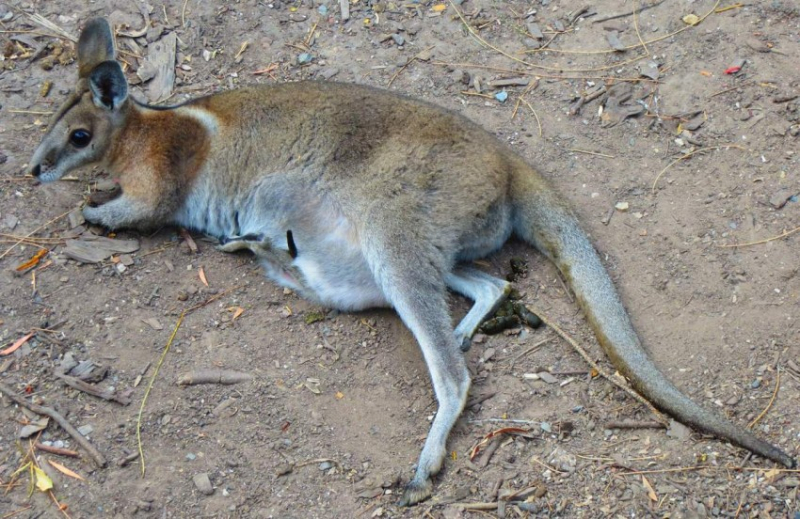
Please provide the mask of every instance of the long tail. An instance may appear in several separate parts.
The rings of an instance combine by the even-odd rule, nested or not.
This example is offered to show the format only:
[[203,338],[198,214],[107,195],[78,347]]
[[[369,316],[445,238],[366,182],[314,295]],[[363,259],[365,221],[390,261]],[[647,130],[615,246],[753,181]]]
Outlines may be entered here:
[[734,424],[717,413],[699,406],[674,386],[659,370],[645,351],[613,284],[596,251],[568,207],[537,173],[528,166],[520,164],[516,169],[512,183],[512,198],[514,206],[514,229],[517,235],[532,244],[555,263],[568,281],[599,342],[618,370],[630,380],[634,387],[660,409],[680,421],[727,440],[752,452],[792,468],[797,464],[794,459],[776,447],[758,438],[750,431]]

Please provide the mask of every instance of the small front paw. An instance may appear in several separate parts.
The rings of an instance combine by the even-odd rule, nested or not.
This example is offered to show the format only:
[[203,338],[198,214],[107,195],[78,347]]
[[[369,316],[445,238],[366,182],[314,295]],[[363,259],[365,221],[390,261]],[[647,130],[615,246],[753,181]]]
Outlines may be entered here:
[[432,494],[433,484],[430,478],[428,478],[422,481],[419,481],[415,479],[408,483],[401,499],[398,503],[399,506],[411,506],[421,502],[429,498]]
[[93,224],[102,224],[102,206],[92,207],[86,204],[83,208],[82,213],[86,221]]

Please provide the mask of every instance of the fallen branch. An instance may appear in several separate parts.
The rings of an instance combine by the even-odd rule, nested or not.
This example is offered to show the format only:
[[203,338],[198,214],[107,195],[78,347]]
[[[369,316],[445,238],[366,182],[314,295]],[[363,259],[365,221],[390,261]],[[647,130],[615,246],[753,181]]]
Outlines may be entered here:
[[60,414],[51,408],[37,405],[30,402],[18,395],[8,386],[0,381],[0,392],[4,394],[17,404],[28,409],[32,412],[50,417],[56,422],[79,444],[86,450],[97,466],[101,468],[106,466],[106,461],[102,454],[92,446],[90,442],[79,432]]

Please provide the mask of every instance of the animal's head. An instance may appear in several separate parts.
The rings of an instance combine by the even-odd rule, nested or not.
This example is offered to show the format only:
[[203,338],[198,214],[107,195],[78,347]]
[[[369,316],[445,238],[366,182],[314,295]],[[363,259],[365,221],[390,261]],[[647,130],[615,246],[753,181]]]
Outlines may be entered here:
[[96,162],[102,158],[110,147],[115,131],[124,124],[128,85],[120,65],[115,59],[114,39],[110,25],[104,18],[94,18],[87,23],[78,41],[78,59],[79,67],[78,80],[74,91],[61,107],[53,118],[42,141],[37,148],[30,162],[30,172],[44,182],[57,180],[70,170]]

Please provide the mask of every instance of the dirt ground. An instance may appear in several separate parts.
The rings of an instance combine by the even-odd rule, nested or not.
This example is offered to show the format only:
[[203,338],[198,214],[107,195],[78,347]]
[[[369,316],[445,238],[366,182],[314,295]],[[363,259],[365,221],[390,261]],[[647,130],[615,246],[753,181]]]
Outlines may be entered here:
[[[177,229],[164,229],[154,235],[122,232],[115,239],[138,240],[139,250],[93,264],[79,264],[65,254],[64,238],[103,232],[64,217],[107,178],[102,171],[81,171],[65,181],[39,186],[24,170],[51,113],[64,100],[77,75],[71,43],[29,18],[35,12],[73,36],[90,16],[109,16],[120,30],[140,37],[117,36],[129,79],[135,83],[149,56],[176,35],[175,89],[167,104],[240,85],[312,78],[381,86],[439,103],[479,122],[545,172],[571,201],[601,253],[656,363],[691,397],[745,425],[758,417],[756,432],[796,457],[800,455],[800,279],[797,256],[800,233],[751,246],[725,247],[779,236],[800,227],[800,10],[794,2],[665,1],[633,16],[598,20],[648,6],[646,2],[552,0],[448,3],[355,0],[346,22],[332,0],[208,2],[83,1],[0,2],[3,53],[0,83],[0,349],[33,331],[34,335],[14,353],[0,356],[0,381],[30,400],[59,410],[109,461],[101,470],[52,419],[38,442],[81,452],[77,459],[37,451],[37,461],[54,482],[53,494],[29,490],[28,469],[30,442],[17,439],[23,425],[38,421],[4,396],[0,402],[0,517],[527,517],[798,517],[798,476],[708,436],[655,429],[608,429],[608,421],[653,419],[649,412],[602,378],[591,378],[581,357],[548,328],[521,328],[478,338],[467,356],[474,376],[470,404],[449,439],[452,455],[435,481],[434,498],[408,510],[394,504],[413,468],[436,406],[423,360],[413,338],[391,310],[346,314],[318,308],[267,282],[251,256],[223,254],[199,234],[195,254]],[[481,268],[507,276],[511,257],[525,258],[529,272],[514,283],[523,300],[559,324],[613,372],[553,266],[523,244],[511,243]],[[67,387],[56,375],[65,358],[94,363],[95,384],[131,401],[127,406]],[[137,451],[136,418],[150,378],[183,310],[189,309],[153,384],[140,424],[147,475],[130,455]],[[253,379],[241,383],[180,386],[177,379],[194,370],[219,368],[248,373]],[[469,452],[486,434],[504,427],[522,427],[524,435],[503,434],[470,462]],[[14,270],[44,247],[50,251],[36,267],[21,274]],[[149,82],[132,86],[132,95],[146,101],[159,93]],[[464,316],[469,302],[452,296],[453,318]],[[56,460],[84,477],[76,481],[46,462]]]

